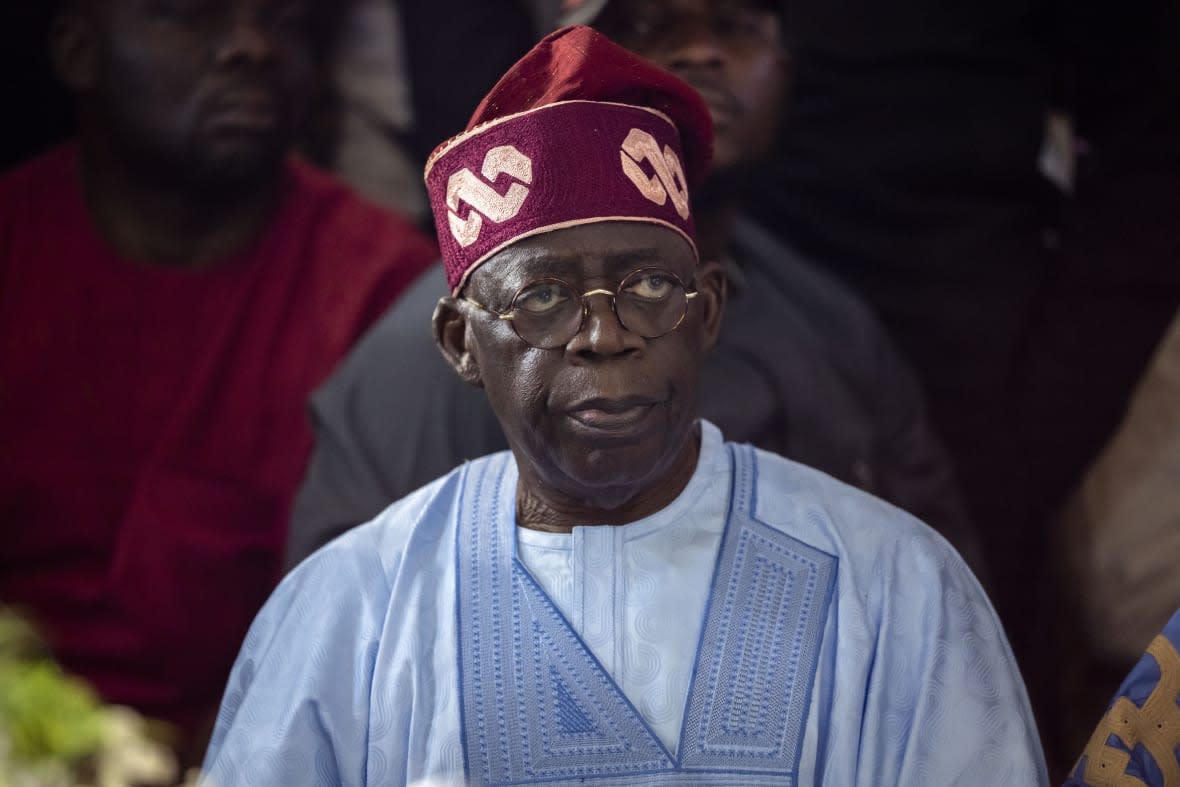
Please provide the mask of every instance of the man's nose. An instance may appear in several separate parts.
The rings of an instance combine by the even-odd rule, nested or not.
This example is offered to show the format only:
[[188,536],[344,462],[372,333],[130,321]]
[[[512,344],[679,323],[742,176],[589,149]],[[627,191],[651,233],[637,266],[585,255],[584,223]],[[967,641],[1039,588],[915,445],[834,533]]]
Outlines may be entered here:
[[227,21],[217,49],[217,60],[219,65],[249,64],[257,64],[269,62],[275,56],[275,47],[272,35],[257,14],[243,11],[232,15]]
[[710,19],[701,16],[685,21],[674,34],[670,35],[662,59],[665,66],[671,70],[683,68],[717,67],[726,59],[726,50]]
[[597,290],[586,294],[585,302],[588,312],[581,329],[567,345],[566,351],[582,358],[604,358],[622,356],[637,352],[643,347],[644,339],[623,325],[615,313],[609,291]]

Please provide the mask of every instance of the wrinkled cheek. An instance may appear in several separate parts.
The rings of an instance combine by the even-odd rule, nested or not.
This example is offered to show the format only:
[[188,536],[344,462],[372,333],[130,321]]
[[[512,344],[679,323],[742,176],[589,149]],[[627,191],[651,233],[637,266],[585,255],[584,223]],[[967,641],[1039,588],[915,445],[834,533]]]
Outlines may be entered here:
[[498,365],[491,369],[483,371],[484,390],[497,417],[509,438],[527,445],[537,445],[552,434],[552,425],[545,402],[545,391],[542,385],[534,382],[529,370],[515,365]]
[[534,431],[548,431],[554,417],[549,408],[551,394],[549,378],[536,363],[529,363],[530,358],[526,357],[523,363],[504,369],[505,385],[515,399],[512,404],[523,412],[525,424]]

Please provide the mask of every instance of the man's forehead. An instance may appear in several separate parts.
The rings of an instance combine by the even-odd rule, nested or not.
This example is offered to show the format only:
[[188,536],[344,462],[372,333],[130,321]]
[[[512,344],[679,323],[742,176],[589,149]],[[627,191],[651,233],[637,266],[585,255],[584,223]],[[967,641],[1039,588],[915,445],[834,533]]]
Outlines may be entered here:
[[[632,269],[638,265],[666,265],[676,262],[668,260],[668,255],[654,247],[639,247],[615,251],[588,249],[578,252],[567,252],[543,249],[523,251],[519,254],[505,256],[502,270],[516,270],[533,275],[559,275],[601,271],[605,273]],[[493,261],[491,273],[495,276],[495,265]]]
[[640,267],[653,266],[667,267],[678,273],[687,273],[695,264],[695,256],[690,246],[678,233],[658,225],[635,222],[601,222],[593,224],[546,233],[523,239],[501,251],[472,274],[485,281],[500,281],[522,283],[531,278],[546,276],[571,277],[624,274]]

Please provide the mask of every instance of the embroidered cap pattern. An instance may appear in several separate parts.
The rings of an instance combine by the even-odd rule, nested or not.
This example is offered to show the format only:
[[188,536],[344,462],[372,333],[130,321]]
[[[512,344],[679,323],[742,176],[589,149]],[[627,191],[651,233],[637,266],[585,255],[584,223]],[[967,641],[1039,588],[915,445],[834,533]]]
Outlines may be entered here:
[[[512,145],[493,147],[486,153],[481,170],[482,180],[465,167],[452,174],[448,180],[446,192],[447,217],[452,234],[461,247],[465,248],[478,240],[485,217],[496,223],[502,223],[517,216],[529,193],[527,185],[532,183],[532,161]],[[503,173],[515,180],[503,195],[493,187]],[[460,218],[459,211],[464,202],[470,209],[466,218]]]
[[[620,153],[622,170],[644,197],[660,207],[670,198],[677,213],[683,220],[689,217],[689,196],[682,165],[676,152],[668,144],[661,149],[659,143],[650,133],[638,128],[633,128],[624,141]],[[640,166],[643,161],[649,162],[655,172],[649,178]]]

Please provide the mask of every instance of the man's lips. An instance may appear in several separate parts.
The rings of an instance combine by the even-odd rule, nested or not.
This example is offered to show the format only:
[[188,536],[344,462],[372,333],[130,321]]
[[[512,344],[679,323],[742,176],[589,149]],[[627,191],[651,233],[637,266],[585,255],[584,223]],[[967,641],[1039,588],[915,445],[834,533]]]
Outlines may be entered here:
[[248,93],[228,96],[212,104],[209,108],[207,117],[211,126],[225,129],[265,131],[274,128],[279,122],[280,112],[278,102],[273,95],[262,91],[252,91]]
[[620,398],[611,398],[597,397],[584,400],[565,410],[569,417],[586,427],[597,430],[606,431],[623,430],[636,424],[644,419],[659,401],[647,396],[629,396]]
[[718,86],[705,83],[692,83],[705,102],[715,122],[732,119],[740,115],[742,110],[740,102],[727,90]]

